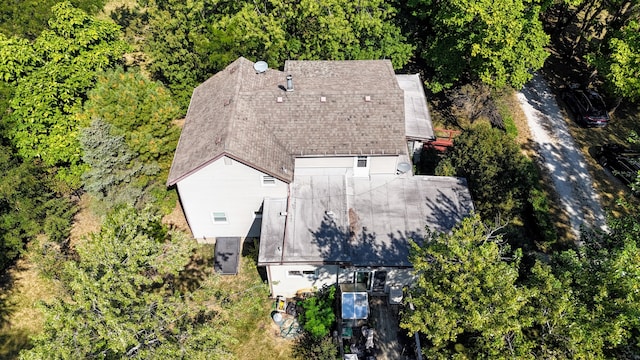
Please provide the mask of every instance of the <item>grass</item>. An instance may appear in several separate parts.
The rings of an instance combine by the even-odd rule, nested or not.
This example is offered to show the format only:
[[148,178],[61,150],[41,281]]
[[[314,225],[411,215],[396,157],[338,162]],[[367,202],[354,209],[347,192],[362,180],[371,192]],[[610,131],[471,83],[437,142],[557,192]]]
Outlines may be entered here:
[[61,292],[59,286],[55,281],[41,277],[39,271],[32,261],[33,252],[38,250],[36,246],[30,246],[25,254],[5,275],[10,281],[3,286],[0,302],[5,305],[6,315],[5,320],[0,328],[0,359],[11,359],[16,358],[19,351],[30,347],[30,337],[41,333],[44,322],[44,315],[35,305],[40,301],[51,300]]
[[[292,349],[293,341],[284,339],[278,335],[279,329],[271,319],[271,313],[273,309],[273,301],[264,295],[250,299],[256,302],[254,310],[235,313],[234,336],[239,342],[231,349],[237,359],[258,360],[279,360],[292,359]],[[241,270],[237,276],[226,276],[224,280],[228,287],[244,290],[243,284],[251,284],[261,280],[253,259],[245,256],[241,260]]]
[[[279,328],[271,319],[274,303],[268,296],[268,290],[261,277],[256,266],[257,250],[253,244],[245,244],[239,266],[239,271],[237,275],[229,275],[219,276],[217,284],[228,292],[236,295],[232,300],[235,304],[231,306],[232,312],[226,314],[231,333],[237,341],[230,349],[237,359],[256,360],[279,360],[292,359],[292,341],[284,339],[279,336]],[[199,252],[205,260],[208,270],[212,276],[214,245],[204,244],[199,246]]]
[[[218,285],[227,291],[238,295],[235,300],[239,303],[232,307],[233,311],[225,314],[232,336],[238,341],[231,346],[231,350],[237,359],[248,360],[283,360],[292,358],[292,341],[284,339],[278,336],[279,329],[271,319],[273,302],[268,296],[268,291],[258,271],[256,264],[257,253],[254,246],[245,246],[244,253],[240,260],[240,270],[238,275],[219,277]],[[3,280],[0,295],[0,359],[15,359],[20,350],[30,348],[30,337],[42,332],[45,317],[35,305],[41,301],[47,301],[59,296],[62,292],[58,284],[53,280],[42,277],[32,259],[37,258],[38,246],[30,246],[27,253],[7,273]],[[192,263],[187,270],[190,283],[184,286],[193,287],[207,277],[216,277],[213,273],[213,245],[200,245]],[[98,229],[101,220],[91,213],[89,199],[83,198],[80,202],[80,211],[75,218],[72,234],[73,244],[81,242],[85,235]],[[176,210],[164,219],[165,223],[177,230],[184,230],[186,222],[178,205]]]

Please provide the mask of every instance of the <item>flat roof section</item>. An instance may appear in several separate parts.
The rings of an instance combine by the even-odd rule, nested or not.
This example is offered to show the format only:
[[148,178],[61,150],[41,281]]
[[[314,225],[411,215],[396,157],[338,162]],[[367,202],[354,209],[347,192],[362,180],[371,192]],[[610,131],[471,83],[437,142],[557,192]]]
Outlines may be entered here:
[[406,174],[371,176],[367,178],[354,178],[342,175],[297,175],[291,187],[290,203],[287,209],[286,199],[265,199],[260,247],[259,264],[264,265],[276,263],[336,263],[357,266],[384,266],[411,267],[408,259],[411,239],[419,243],[424,240],[426,227],[433,231],[446,232],[473,210],[473,203],[465,180],[461,178],[430,176],[414,176]]
[[240,249],[240,244],[241,240],[240,237],[217,237],[215,245],[214,268],[216,272],[225,275],[236,275],[238,272]]
[[435,139],[432,122],[430,115],[422,82],[418,73],[411,75],[396,75],[397,80],[400,87],[404,92],[405,126],[406,137],[410,139],[425,140],[431,140]]

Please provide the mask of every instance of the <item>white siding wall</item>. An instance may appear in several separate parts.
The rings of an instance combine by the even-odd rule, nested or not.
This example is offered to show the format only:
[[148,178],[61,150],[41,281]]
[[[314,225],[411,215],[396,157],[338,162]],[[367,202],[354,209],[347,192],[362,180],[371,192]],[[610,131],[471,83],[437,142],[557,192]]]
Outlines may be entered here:
[[396,174],[397,170],[397,165],[399,161],[399,156],[378,156],[376,157],[370,157],[370,172],[373,176],[373,174]]
[[[354,270],[338,269],[337,265],[328,265],[320,266],[297,264],[295,265],[275,265],[267,266],[267,271],[272,290],[272,297],[280,295],[287,297],[293,297],[298,290],[316,288],[320,288],[324,285],[336,284],[336,275],[339,270],[338,281],[341,283],[350,283],[354,281]],[[413,273],[413,269],[405,268],[381,267],[374,270],[383,270],[387,272],[385,284],[385,292],[388,293],[389,287],[395,285],[403,287],[411,285],[415,280]]]
[[[357,156],[343,156],[341,157],[301,157],[295,159],[295,174],[306,175],[329,175],[344,174],[348,176],[353,176],[357,161]],[[399,156],[368,156],[369,163],[366,171],[371,174],[396,174]],[[362,174],[357,175],[362,176]]]
[[[222,236],[257,236],[260,228],[251,228],[254,221],[254,213],[260,209],[264,197],[287,197],[288,184],[276,179],[274,185],[263,185],[262,180],[263,173],[245,165],[228,158],[221,158],[179,182],[177,185],[184,211],[194,237],[199,240]],[[214,223],[212,214],[215,212],[225,212],[227,219],[227,223]]]
[[[293,297],[298,290],[317,288],[318,289],[325,285],[336,284],[336,274],[338,267],[334,265],[328,265],[318,266],[302,265],[273,265],[267,266],[267,271],[273,297],[280,295],[287,297]],[[305,274],[306,271],[310,274]]]

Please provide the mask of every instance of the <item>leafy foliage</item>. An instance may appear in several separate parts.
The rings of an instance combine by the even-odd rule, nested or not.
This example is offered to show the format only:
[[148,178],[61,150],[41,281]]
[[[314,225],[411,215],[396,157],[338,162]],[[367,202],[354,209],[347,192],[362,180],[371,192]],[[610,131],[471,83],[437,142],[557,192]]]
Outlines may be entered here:
[[336,319],[334,312],[334,306],[336,287],[332,286],[323,291],[319,291],[315,296],[306,299],[301,303],[304,310],[300,317],[301,323],[305,331],[315,338],[320,338],[328,335]]
[[0,78],[15,83],[14,96],[10,103],[12,112],[8,118],[7,132],[21,157],[28,159],[41,159],[45,166],[58,168],[58,177],[72,188],[79,188],[79,176],[83,171],[80,146],[77,137],[81,125],[74,114],[80,111],[85,94],[93,85],[98,71],[113,66],[121,57],[127,48],[126,44],[119,40],[119,29],[115,24],[95,20],[66,1],[53,7],[49,29],[45,30],[32,42],[25,40],[0,38],[9,47],[1,46]]
[[[23,0],[19,1],[3,0],[0,3],[0,32],[8,36],[17,36],[29,39],[34,39],[41,31],[45,29],[49,20],[52,15],[50,8],[61,0]],[[95,13],[104,7],[105,0],[73,0],[69,2],[74,6],[89,13]]]
[[179,134],[178,127],[171,122],[178,116],[179,109],[172,100],[171,95],[159,82],[153,82],[136,70],[115,69],[98,75],[96,87],[90,91],[82,113],[78,116],[83,123],[91,120],[91,126],[82,130],[80,140],[83,152],[83,162],[90,167],[83,176],[85,189],[102,201],[107,207],[122,202],[140,207],[149,202],[157,204],[164,208],[172,209],[175,204],[175,196],[166,190],[165,183]]
[[623,28],[617,31],[608,41],[607,47],[605,51],[594,59],[595,65],[606,80],[609,87],[615,95],[634,101],[640,101],[640,19],[637,21],[631,21]]
[[151,81],[137,70],[133,69],[124,71],[121,67],[98,75],[95,88],[89,91],[81,114],[82,122],[98,118],[111,125],[113,134],[122,136],[126,144],[139,161],[146,163],[157,162],[162,172],[159,177],[166,177],[168,172],[179,135],[179,129],[171,123],[178,118],[180,112],[167,89],[163,87],[161,83]]
[[71,220],[76,211],[74,206],[67,198],[58,198],[54,192],[49,189],[47,177],[40,168],[31,162],[21,162],[12,157],[10,148],[0,145],[0,270],[4,270],[21,252],[27,242],[43,232],[47,234],[52,241],[62,241],[68,237],[71,225]]
[[338,349],[336,345],[332,340],[331,336],[327,335],[320,337],[316,337],[307,333],[298,339],[297,339],[293,349],[293,354],[296,359],[307,360],[335,360],[339,359]]
[[427,36],[421,56],[429,67],[433,68],[433,77],[428,83],[434,93],[449,88],[458,81],[479,80],[498,89],[508,85],[519,88],[531,78],[532,71],[541,68],[548,54],[544,49],[550,39],[544,32],[540,21],[541,1],[533,0],[509,0],[499,1],[485,0],[479,1],[459,0],[442,2],[429,0],[416,0],[411,2],[413,11],[423,22]]
[[112,126],[96,117],[89,127],[82,130],[79,140],[84,151],[83,160],[90,167],[82,176],[85,190],[97,198],[112,206],[118,204],[140,205],[145,190],[142,184],[135,181],[145,170],[150,174],[157,173],[157,167],[145,167],[138,161],[134,161],[135,157],[129,150],[124,141],[124,135],[113,135]]
[[219,313],[191,292],[183,293],[177,290],[176,281],[189,262],[195,243],[174,232],[168,231],[157,216],[148,210],[138,211],[130,207],[120,207],[108,216],[99,232],[91,236],[77,248],[78,260],[65,262],[63,280],[68,293],[68,300],[60,299],[42,306],[47,318],[43,334],[36,338],[34,348],[21,353],[22,359],[49,358],[166,358],[227,359],[232,358],[225,348],[230,338],[226,329],[219,324]]
[[511,255],[501,236],[486,228],[477,214],[466,219],[448,235],[435,234],[424,247],[414,245],[411,258],[418,279],[410,290],[411,298],[415,310],[403,318],[401,326],[413,333],[419,331],[426,336],[430,343],[427,357],[432,358],[454,355],[449,350],[450,342],[458,343],[458,352],[470,354],[479,353],[494,357],[504,354],[516,355],[510,347],[514,337],[520,336],[521,328],[526,325],[519,315],[530,294],[525,289],[517,285],[519,263],[521,255],[518,251]]
[[479,214],[486,219],[492,219],[497,215],[508,218],[520,215],[523,207],[527,200],[529,190],[531,186],[529,177],[531,164],[521,152],[517,144],[500,130],[494,129],[485,123],[479,123],[466,131],[456,138],[455,145],[444,160],[436,168],[436,175],[457,176],[466,178],[474,201],[474,205]]
[[552,256],[520,262],[521,254],[518,249],[512,254],[502,244],[509,239],[485,226],[477,215],[465,219],[449,234],[436,234],[422,247],[414,246],[411,258],[418,278],[409,292],[413,310],[404,313],[400,325],[411,332],[421,332],[430,341],[423,350],[429,358],[575,358],[629,358],[638,352],[637,335],[640,329],[640,301],[637,290],[640,286],[640,250],[637,245],[640,228],[639,208],[633,214],[610,222],[611,233],[588,233],[581,239],[584,245],[576,249],[563,251]]
[[254,60],[265,60],[273,67],[281,67],[286,59],[320,59],[325,60],[390,58],[397,69],[407,63],[412,54],[413,47],[407,43],[394,22],[396,11],[391,5],[381,0],[368,0],[355,3],[343,0],[317,1],[308,0],[215,2],[202,0],[193,2],[152,0],[148,2],[149,25],[151,33],[146,42],[146,51],[153,60],[150,69],[155,77],[167,85],[185,108],[193,87],[241,55]]

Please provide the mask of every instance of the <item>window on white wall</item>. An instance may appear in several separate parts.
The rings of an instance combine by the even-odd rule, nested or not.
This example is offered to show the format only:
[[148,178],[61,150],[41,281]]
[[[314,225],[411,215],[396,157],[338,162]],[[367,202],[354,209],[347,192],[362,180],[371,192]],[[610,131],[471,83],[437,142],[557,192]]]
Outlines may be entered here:
[[224,212],[213,212],[212,215],[212,219],[215,224],[221,224],[228,223],[228,219],[226,213]]
[[369,176],[369,166],[370,168],[369,158],[366,156],[358,156],[353,159],[355,159],[354,168],[354,176],[359,177],[365,177]]
[[360,168],[366,168],[367,166],[368,160],[367,156],[358,156],[357,161],[357,167]]
[[294,277],[312,279],[316,279],[317,277],[317,271],[315,270],[290,270],[286,273],[288,277]]
[[276,179],[272,176],[267,175],[263,175],[262,178],[262,185],[267,186],[272,186],[276,185]]

